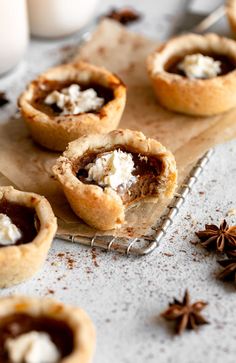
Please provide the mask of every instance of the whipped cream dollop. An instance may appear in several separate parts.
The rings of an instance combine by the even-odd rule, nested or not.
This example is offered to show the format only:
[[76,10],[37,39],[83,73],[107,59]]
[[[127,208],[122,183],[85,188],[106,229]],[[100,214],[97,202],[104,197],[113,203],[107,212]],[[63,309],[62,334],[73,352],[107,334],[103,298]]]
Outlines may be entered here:
[[56,104],[58,108],[62,110],[61,114],[64,115],[69,114],[73,114],[73,115],[82,113],[90,111],[96,111],[104,105],[104,98],[98,97],[97,93],[93,88],[89,88],[81,92],[80,86],[76,84],[71,84],[68,88],[64,88],[60,91],[56,90],[52,92],[45,98],[44,102],[49,105]]
[[57,348],[53,342],[48,334],[43,332],[31,331],[31,332],[23,334],[15,338],[8,338],[5,344],[5,348],[7,351],[9,358],[12,363],[57,363],[61,357],[59,352]]
[[15,224],[13,224],[11,220],[6,214],[0,213],[0,245],[2,245],[6,246],[15,244],[22,236],[21,232]]
[[135,168],[133,158],[131,153],[124,152],[118,149],[104,154],[98,157],[93,163],[89,163],[85,168],[88,172],[88,181],[95,181],[98,185],[103,186],[108,186],[114,189],[114,190],[121,186],[125,188],[129,187],[134,181],[135,183],[136,177],[132,173]]
[[184,57],[183,61],[178,65],[178,68],[184,72],[187,77],[191,79],[196,78],[202,78],[204,79],[216,77],[221,71],[221,62],[216,60],[214,60],[214,58],[200,54],[191,54],[193,55],[188,55]]

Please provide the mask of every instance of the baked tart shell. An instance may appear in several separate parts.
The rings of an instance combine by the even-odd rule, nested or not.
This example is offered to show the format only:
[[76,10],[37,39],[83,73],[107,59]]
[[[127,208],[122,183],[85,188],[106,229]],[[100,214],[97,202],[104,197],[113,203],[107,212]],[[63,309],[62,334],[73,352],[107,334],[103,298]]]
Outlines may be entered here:
[[236,34],[236,1],[234,0],[228,0],[226,3],[226,14],[231,28],[233,33]]
[[[51,150],[58,151],[64,151],[68,143],[78,138],[83,135],[94,133],[105,133],[117,128],[125,106],[126,100],[126,87],[119,78],[104,68],[95,66],[84,62],[77,62],[58,66],[50,69],[29,84],[25,92],[19,97],[18,104],[22,115],[34,140],[41,145]],[[112,100],[102,106],[98,112],[88,112],[75,115],[50,115],[36,107],[33,101],[37,94],[38,90],[51,82],[58,82],[58,84],[66,82],[87,84],[94,83],[108,88],[113,91],[114,96]]]
[[46,198],[34,193],[30,193],[19,191],[10,186],[8,187],[0,187],[0,199],[4,198],[9,202],[16,203],[34,209],[40,225],[37,235],[31,242],[25,244],[5,246],[0,248],[0,287],[2,288],[17,284],[26,280],[34,275],[40,268],[44,262],[57,229],[57,222],[50,205]]
[[73,352],[68,356],[59,361],[62,363],[90,363],[95,349],[95,329],[91,320],[85,312],[80,308],[67,305],[50,298],[37,298],[18,296],[11,296],[11,297],[0,298],[0,317],[1,321],[5,317],[16,314],[26,314],[33,317],[45,317],[61,321],[67,324],[73,334]]
[[198,116],[212,116],[227,111],[236,106],[236,69],[224,75],[218,75],[217,77],[206,79],[189,79],[178,74],[169,73],[164,66],[173,58],[194,53],[211,53],[228,57],[236,63],[236,43],[232,40],[210,33],[205,35],[189,34],[173,38],[158,48],[147,58],[147,68],[157,100],[164,107],[173,111]]
[[80,181],[76,174],[81,160],[85,154],[89,152],[98,153],[102,151],[105,152],[122,147],[125,151],[138,153],[156,158],[162,162],[162,171],[159,178],[160,182],[158,189],[158,194],[148,199],[156,202],[164,197],[171,197],[176,187],[177,172],[175,160],[172,154],[156,140],[146,138],[143,133],[129,130],[116,130],[104,135],[91,135],[81,138],[70,143],[67,149],[59,159],[53,169],[54,174],[60,183],[69,202],[74,212],[88,224],[100,230],[110,230],[121,226],[125,221],[125,210],[133,203],[124,204],[119,194],[113,189],[109,187],[103,189],[100,185],[87,184]]

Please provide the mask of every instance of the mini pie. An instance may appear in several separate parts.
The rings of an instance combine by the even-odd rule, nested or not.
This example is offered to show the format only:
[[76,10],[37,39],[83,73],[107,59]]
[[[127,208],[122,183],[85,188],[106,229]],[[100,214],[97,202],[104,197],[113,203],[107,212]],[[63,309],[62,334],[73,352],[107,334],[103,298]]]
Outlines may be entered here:
[[[169,40],[148,57],[147,63],[147,67],[157,100],[162,106],[173,111],[194,115],[205,116],[210,116],[224,112],[236,106],[236,42],[232,40],[213,34],[200,35],[194,34],[187,34]],[[205,59],[206,64],[204,65],[211,74],[216,65],[218,69],[216,75],[209,78],[188,78],[181,68],[187,55],[192,62],[191,56],[196,55],[199,62]]]
[[[31,277],[41,266],[45,260],[55,234],[57,229],[57,223],[49,202],[43,197],[37,194],[24,192],[16,190],[10,186],[8,187],[0,187],[0,236],[0,287],[7,287],[21,282]],[[12,239],[11,243],[4,243],[6,238],[12,237],[12,233],[17,229],[16,240]],[[5,229],[6,223],[13,223],[11,231]]]
[[[28,361],[38,363],[46,363],[44,359],[39,357],[40,351],[43,351],[43,358],[49,353],[47,345],[41,346],[41,350],[34,349],[31,343],[38,345],[43,333],[47,335],[48,344],[52,345],[57,354],[58,359],[47,359],[53,363],[87,363],[91,362],[95,346],[95,330],[93,324],[88,316],[82,309],[64,304],[48,298],[34,298],[26,297],[13,296],[0,299],[0,362],[15,363],[12,357],[13,352],[9,351],[9,348],[17,350],[16,354],[20,354],[19,349],[16,345],[17,339],[26,335],[26,340],[21,342],[27,347],[28,354],[31,354],[31,361],[28,357]],[[19,363],[23,363],[26,359],[19,361]],[[23,351],[24,346],[20,349]],[[33,341],[31,335],[31,334],[33,334]]]
[[236,33],[236,0],[227,0],[226,5],[226,12],[229,22],[230,25],[233,32]]
[[[21,113],[31,133],[33,138],[36,142],[49,149],[57,151],[64,151],[69,142],[83,135],[94,133],[105,133],[117,128],[125,106],[126,98],[126,88],[119,78],[105,69],[83,62],[62,65],[50,69],[29,84],[26,90],[20,97],[18,102]],[[63,114],[56,104],[45,104],[47,97],[54,91],[63,92],[64,89],[68,89],[72,84],[74,88],[79,85],[82,91],[87,90],[91,88],[96,91],[97,97],[105,103],[95,111],[89,110],[89,105],[86,112],[81,112],[74,108],[73,112],[80,112],[73,115],[68,107],[66,114]],[[85,98],[82,102],[86,102]]]
[[[175,189],[177,173],[174,156],[156,140],[146,138],[143,133],[129,130],[116,130],[104,135],[91,135],[83,137],[70,143],[67,149],[59,159],[53,169],[54,174],[60,183],[69,202],[74,212],[88,224],[100,230],[107,230],[119,227],[125,222],[125,210],[131,205],[144,198],[156,202],[163,197],[171,197]],[[103,163],[103,169],[100,168]]]

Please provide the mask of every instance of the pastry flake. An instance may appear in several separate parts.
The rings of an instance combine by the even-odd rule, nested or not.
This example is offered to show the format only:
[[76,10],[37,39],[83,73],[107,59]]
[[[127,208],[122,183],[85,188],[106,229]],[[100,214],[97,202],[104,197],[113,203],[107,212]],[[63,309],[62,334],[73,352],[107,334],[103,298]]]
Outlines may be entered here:
[[70,143],[67,149],[59,159],[53,169],[54,174],[60,183],[69,202],[74,212],[88,224],[100,230],[107,230],[119,227],[125,222],[125,211],[131,205],[143,199],[157,202],[164,197],[171,197],[176,187],[177,172],[174,156],[156,140],[146,138],[143,133],[129,130],[116,130],[104,135],[91,135],[83,137]]
[[31,133],[34,140],[41,145],[51,150],[60,151],[64,151],[68,143],[83,135],[94,133],[105,133],[115,129],[118,125],[124,109],[126,100],[126,88],[120,79],[116,76],[102,67],[98,67],[84,62],[77,62],[63,65],[52,68],[42,74],[35,80],[31,82],[19,98],[18,102],[21,113]]

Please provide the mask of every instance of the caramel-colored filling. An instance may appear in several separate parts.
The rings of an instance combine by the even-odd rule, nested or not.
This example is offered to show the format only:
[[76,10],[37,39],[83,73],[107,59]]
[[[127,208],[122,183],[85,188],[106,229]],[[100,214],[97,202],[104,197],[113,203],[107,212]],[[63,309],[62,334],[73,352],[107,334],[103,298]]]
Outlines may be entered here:
[[23,334],[28,333],[32,331],[44,332],[48,334],[53,342],[56,346],[60,353],[62,358],[63,358],[71,354],[73,350],[73,333],[69,326],[65,322],[58,320],[53,319],[45,316],[40,317],[36,317],[30,316],[26,314],[14,314],[0,319],[0,363],[11,363],[9,359],[7,353],[5,349],[5,343],[8,338],[15,338]]
[[[124,204],[128,204],[136,200],[143,198],[147,196],[157,196],[159,193],[160,177],[163,167],[162,161],[151,155],[140,155],[139,153],[127,150],[122,147],[117,146],[116,148],[121,150],[132,154],[133,159],[135,168],[132,174],[136,177],[136,181],[132,183],[129,188],[124,189],[122,185],[118,187],[116,191],[120,196]],[[86,184],[96,184],[95,182],[87,180],[88,172],[85,168],[89,163],[93,163],[97,157],[102,155],[107,152],[113,151],[115,148],[107,150],[100,150],[99,153],[90,153],[84,156],[75,167],[74,171],[78,179],[82,182]]]
[[[199,53],[205,56],[208,56],[212,58],[216,61],[220,61],[221,63],[221,71],[218,75],[218,76],[222,76],[227,74],[235,70],[236,66],[236,61],[233,59],[227,56],[218,54],[206,53],[200,51],[200,50],[196,50],[189,53],[188,54],[188,55],[192,54],[196,54]],[[186,77],[184,71],[179,69],[179,64],[183,61],[186,54],[185,55],[177,56],[170,58],[165,65],[164,68],[168,73],[177,74]]]
[[[84,84],[75,82],[71,81],[62,82],[54,81],[46,81],[42,84],[36,83],[37,91],[35,93],[31,102],[32,106],[42,112],[50,116],[54,116],[55,117],[60,115],[62,110],[55,104],[47,105],[45,102],[46,97],[54,90],[60,91],[64,88],[68,87],[72,84],[78,84],[81,88],[82,92],[87,89],[92,88],[96,91],[98,97],[104,98],[104,105],[113,100],[114,98],[114,92],[112,88],[105,87],[99,84],[92,83]],[[91,111],[91,112],[99,114],[100,110],[96,111],[97,112]],[[65,115],[62,117],[70,117],[70,115]]]

